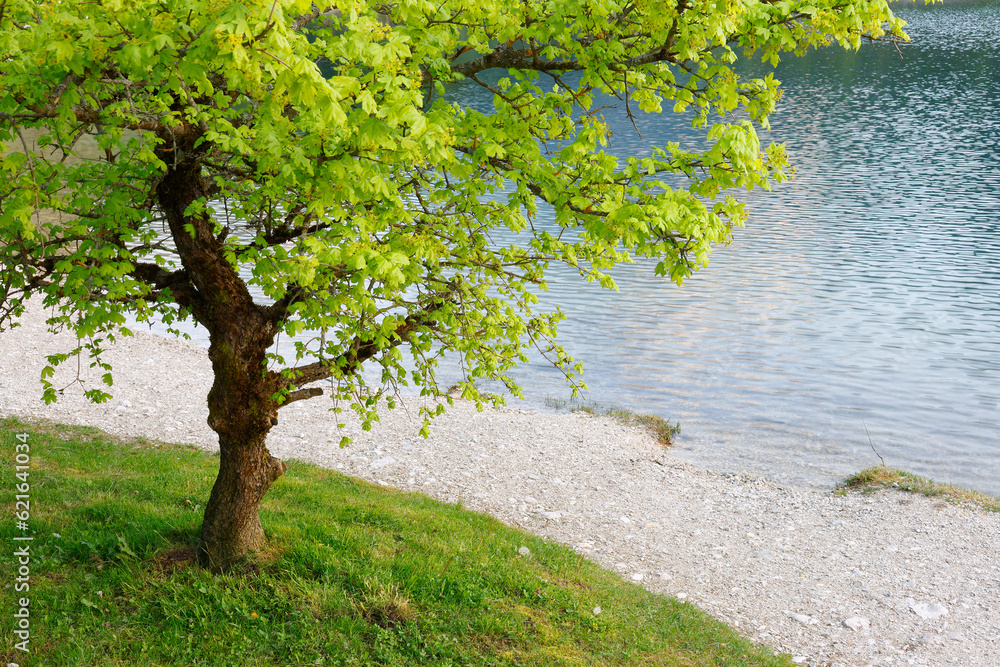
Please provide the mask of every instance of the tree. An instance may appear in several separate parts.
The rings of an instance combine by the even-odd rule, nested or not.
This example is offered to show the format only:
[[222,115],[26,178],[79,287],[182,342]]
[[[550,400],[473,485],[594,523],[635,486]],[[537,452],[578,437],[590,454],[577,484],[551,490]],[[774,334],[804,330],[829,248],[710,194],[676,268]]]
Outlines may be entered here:
[[[637,256],[657,258],[656,273],[678,282],[706,263],[712,244],[725,243],[746,215],[733,190],[766,187],[787,177],[783,146],[762,146],[754,126],[765,128],[781,92],[772,76],[743,80],[733,70],[738,50],[776,64],[780,54],[832,42],[857,49],[861,39],[903,39],[902,24],[881,0],[385,0],[314,4],[306,0],[3,0],[0,4],[0,138],[8,144],[0,163],[0,324],[14,322],[33,292],[58,311],[49,324],[71,326],[110,388],[112,369],[101,359],[101,346],[128,332],[123,315],[169,323],[190,317],[208,329],[215,382],[208,396],[209,424],[219,435],[220,470],[205,511],[199,552],[202,563],[222,569],[263,546],[258,503],[286,466],[269,454],[264,440],[282,406],[323,393],[314,383],[328,380],[332,394],[372,422],[379,399],[396,384],[414,383],[426,395],[441,396],[434,366],[445,351],[458,355],[466,372],[461,394],[478,401],[499,399],[475,389],[478,378],[500,379],[517,395],[508,371],[535,345],[572,378],[577,364],[552,340],[561,315],[533,309],[550,263],[567,263],[585,279],[613,288],[607,269]],[[704,146],[652,146],[649,155],[617,159],[603,150],[609,137],[600,102],[611,97],[633,114],[687,111],[708,140]],[[290,366],[268,351],[277,334],[322,331],[313,344],[300,344]],[[463,84],[489,91],[493,108],[484,111],[459,103]],[[43,374],[44,400],[56,400],[51,368],[69,355],[54,355]],[[534,224],[539,205],[553,207],[558,233]],[[81,137],[95,136],[99,157],[80,156]],[[489,233],[502,228],[518,234],[515,245],[495,242]],[[374,383],[360,372],[366,365],[382,373]],[[106,388],[90,388],[89,398],[107,400]]]

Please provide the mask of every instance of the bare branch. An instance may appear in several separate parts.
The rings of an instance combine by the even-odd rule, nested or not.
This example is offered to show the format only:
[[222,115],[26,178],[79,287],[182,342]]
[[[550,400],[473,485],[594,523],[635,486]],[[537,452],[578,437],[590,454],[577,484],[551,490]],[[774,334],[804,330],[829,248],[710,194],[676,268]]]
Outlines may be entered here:
[[323,390],[320,388],[313,387],[309,388],[301,389],[290,392],[284,402],[279,407],[283,407],[293,402],[307,399],[323,395]]
[[360,336],[356,337],[350,347],[350,351],[336,360],[321,360],[298,368],[288,369],[283,381],[285,387],[292,384],[299,386],[331,378],[334,368],[346,375],[353,373],[359,369],[362,364],[384,350],[396,347],[409,339],[410,335],[420,328],[434,326],[435,322],[433,314],[446,300],[452,300],[454,295],[451,291],[433,298],[426,308],[407,316],[392,333],[392,339],[388,345],[380,345],[373,341],[364,339]]

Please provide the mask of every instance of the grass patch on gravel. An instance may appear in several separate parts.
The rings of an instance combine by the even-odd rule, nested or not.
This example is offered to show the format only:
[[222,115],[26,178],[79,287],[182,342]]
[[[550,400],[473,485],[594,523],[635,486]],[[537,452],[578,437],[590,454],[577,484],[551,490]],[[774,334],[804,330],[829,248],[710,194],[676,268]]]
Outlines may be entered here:
[[[192,562],[204,505],[217,472],[217,457],[188,446],[116,439],[93,429],[0,420],[0,451],[9,467],[0,490],[2,507],[15,508],[14,458],[17,432],[29,434],[30,531],[22,534],[11,517],[0,525],[0,540],[11,546],[15,535],[31,534],[30,592],[3,589],[0,664],[83,666],[168,665],[240,666],[347,665],[563,665],[791,666],[790,658],[754,644],[686,602],[652,594],[591,563],[569,549],[506,526],[489,517],[423,496],[372,484],[294,460],[263,501],[262,521],[270,540],[267,554],[235,573],[213,577]],[[30,655],[13,649],[15,599],[30,597]],[[15,581],[16,558],[0,559],[2,581]]]
[[681,428],[679,423],[673,424],[659,416],[635,412],[631,410],[620,408],[606,408],[596,405],[582,405],[574,410],[597,416],[610,416],[624,425],[644,428],[653,434],[659,443],[665,446],[671,446],[674,437],[680,433]]
[[965,489],[949,484],[936,483],[931,479],[896,469],[880,466],[874,466],[865,469],[845,479],[839,486],[840,488],[860,490],[864,492],[872,492],[880,489],[893,488],[963,504],[977,506],[988,511],[1000,512],[1000,499],[988,495],[974,490]]
[[672,444],[673,438],[681,432],[681,427],[679,423],[673,424],[657,415],[645,414],[622,408],[606,408],[596,403],[579,403],[574,400],[564,400],[547,398],[544,405],[558,410],[566,408],[573,412],[581,412],[595,416],[610,416],[623,425],[644,428],[654,436],[661,445],[668,446]]

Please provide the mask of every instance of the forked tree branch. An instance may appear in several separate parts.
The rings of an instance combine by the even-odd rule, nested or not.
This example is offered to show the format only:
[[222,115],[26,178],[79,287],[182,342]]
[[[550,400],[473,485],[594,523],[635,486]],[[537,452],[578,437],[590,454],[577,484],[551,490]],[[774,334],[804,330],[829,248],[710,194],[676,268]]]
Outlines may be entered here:
[[[422,327],[431,327],[435,325],[433,313],[446,300],[453,299],[453,291],[442,297],[435,298],[427,308],[407,316],[393,332],[388,345],[380,345],[373,341],[357,336],[353,342],[349,352],[334,360],[322,360],[300,367],[286,370],[282,375],[280,382],[283,388],[294,386],[298,387],[330,378],[333,374],[333,368],[346,375],[356,372],[362,364],[384,350],[393,348],[407,341],[416,330]],[[292,391],[278,409],[292,402],[322,395],[322,390],[314,387]]]

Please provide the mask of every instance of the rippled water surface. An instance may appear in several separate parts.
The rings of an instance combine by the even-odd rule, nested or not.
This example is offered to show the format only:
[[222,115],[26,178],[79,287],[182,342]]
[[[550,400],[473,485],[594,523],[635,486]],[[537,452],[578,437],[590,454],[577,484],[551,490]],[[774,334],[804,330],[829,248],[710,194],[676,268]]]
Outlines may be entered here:
[[[651,263],[640,262],[614,272],[621,292],[608,294],[558,270],[546,303],[561,305],[569,319],[561,326],[560,341],[585,364],[590,400],[658,414],[683,425],[676,449],[679,456],[723,471],[755,471],[789,483],[824,485],[877,461],[864,427],[887,464],[1000,494],[1000,57],[994,43],[1000,32],[1000,2],[965,1],[929,7],[899,5],[915,43],[901,47],[902,58],[891,44],[865,45],[858,54],[831,48],[782,63],[777,73],[786,91],[770,137],[785,144],[798,171],[794,181],[751,197],[751,220],[732,245],[715,251],[710,267],[679,288],[654,277]],[[648,152],[648,144],[698,137],[680,118],[667,114],[641,123],[642,139],[625,120],[617,127],[612,149],[622,154]],[[556,371],[539,363],[521,369],[518,375],[533,406],[568,398],[568,390]]]
[[[652,412],[682,423],[678,454],[719,470],[753,470],[792,483],[826,484],[877,460],[864,429],[888,464],[995,493],[1000,492],[1000,68],[995,41],[1000,32],[1000,2],[946,2],[944,6],[898,8],[915,43],[901,47],[902,58],[891,45],[865,45],[858,54],[831,48],[782,63],[776,75],[787,90],[770,137],[786,144],[798,174],[791,182],[751,198],[751,220],[732,245],[715,251],[710,267],[678,288],[653,279],[650,264],[640,263],[615,273],[621,293],[605,294],[567,279],[552,288],[570,319],[561,328],[560,340],[585,363],[591,400]],[[520,372],[531,401],[567,397],[556,374],[539,365]],[[641,127],[645,139],[664,141],[691,133],[668,118]],[[616,148],[643,151],[639,137],[622,123]]]

